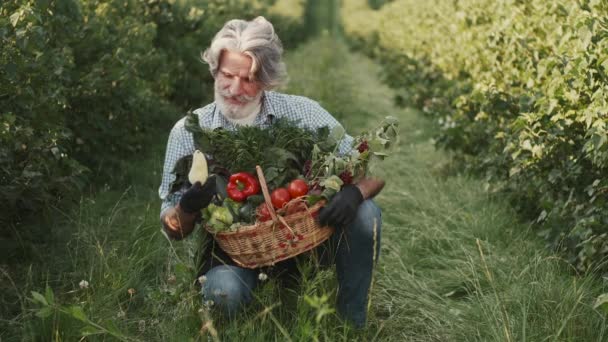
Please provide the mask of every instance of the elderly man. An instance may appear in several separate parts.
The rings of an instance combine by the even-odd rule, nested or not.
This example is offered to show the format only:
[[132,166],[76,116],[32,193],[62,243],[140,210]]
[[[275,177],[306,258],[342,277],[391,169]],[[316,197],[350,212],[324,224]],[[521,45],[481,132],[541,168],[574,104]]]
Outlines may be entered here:
[[[305,97],[283,94],[271,91],[284,81],[286,75],[282,57],[282,45],[271,23],[261,16],[251,21],[229,20],[213,39],[211,45],[202,55],[203,60],[207,63],[214,78],[215,102],[195,111],[203,128],[212,129],[219,127],[235,129],[240,125],[254,125],[267,128],[275,118],[285,117],[296,120],[304,127],[314,129],[324,126],[331,128],[340,124],[316,102]],[[379,255],[381,212],[371,199],[382,189],[384,181],[376,179],[364,179],[356,184],[345,186],[322,210],[318,218],[321,224],[336,227],[336,232],[327,243],[333,247],[339,287],[337,309],[339,315],[358,327],[364,327],[366,319],[367,297],[371,282],[374,263]],[[173,238],[180,239],[192,231],[201,209],[209,204],[216,191],[214,179],[169,194],[170,185],[175,177],[171,172],[179,159],[193,153],[195,149],[193,137],[184,127],[185,118],[181,118],[172,129],[168,141],[162,179],[159,194],[162,200],[161,221],[167,234]],[[237,266],[217,249],[205,262],[205,277],[202,292],[205,301],[212,300],[216,307],[233,314],[242,305],[252,300],[252,291],[257,285],[258,271]],[[341,140],[339,148],[341,153],[349,153],[353,138],[347,135]]]

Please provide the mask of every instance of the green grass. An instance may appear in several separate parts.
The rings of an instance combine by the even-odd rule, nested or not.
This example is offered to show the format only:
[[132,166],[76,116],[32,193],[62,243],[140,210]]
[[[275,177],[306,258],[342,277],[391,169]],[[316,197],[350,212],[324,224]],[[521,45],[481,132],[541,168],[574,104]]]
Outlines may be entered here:
[[[594,298],[607,290],[600,280],[585,276],[575,276],[565,261],[549,253],[527,224],[519,222],[506,201],[485,192],[481,181],[445,171],[450,159],[448,155],[432,148],[430,125],[415,111],[396,108],[392,104],[393,92],[378,81],[379,67],[364,57],[350,53],[343,43],[325,35],[289,53],[287,59],[291,81],[286,91],[313,97],[339,118],[350,133],[356,134],[375,125],[387,114],[400,117],[402,139],[400,148],[384,169],[387,186],[377,199],[383,209],[382,250],[373,286],[368,328],[359,332],[350,330],[332,313],[317,319],[317,315],[334,306],[336,282],[333,270],[323,270],[312,275],[312,265],[303,263],[304,273],[300,286],[285,287],[271,279],[255,291],[256,299],[235,321],[230,322],[202,308],[200,295],[194,284],[194,257],[200,238],[195,235],[182,242],[168,241],[160,231],[158,187],[166,137],[160,137],[158,144],[144,160],[126,162],[123,171],[124,186],[107,188],[95,194],[85,196],[76,208],[56,210],[56,219],[48,223],[47,243],[40,243],[30,259],[3,267],[2,288],[14,301],[0,325],[0,340],[78,341],[85,328],[92,334],[87,340],[183,341],[190,340],[302,341],[307,340],[348,341],[353,340],[408,341],[599,341],[608,339],[605,316],[592,308]],[[46,286],[54,292],[52,309],[41,313],[39,303],[32,300],[31,290],[44,294]],[[79,282],[84,279],[90,282],[89,289],[80,289]],[[319,305],[315,308],[305,298],[318,298]],[[82,316],[74,306],[82,308],[86,318]]]

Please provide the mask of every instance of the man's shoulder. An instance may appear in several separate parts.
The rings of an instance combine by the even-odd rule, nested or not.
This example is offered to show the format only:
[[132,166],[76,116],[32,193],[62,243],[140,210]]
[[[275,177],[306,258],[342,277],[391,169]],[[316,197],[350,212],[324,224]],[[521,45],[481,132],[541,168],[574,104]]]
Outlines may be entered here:
[[301,105],[316,106],[320,106],[318,102],[314,100],[304,96],[292,94],[283,93],[274,91],[268,91],[267,95],[270,101],[274,104]]
[[[193,114],[197,115],[199,119],[199,123],[201,127],[206,127],[208,122],[210,123],[214,112],[215,103],[213,102],[205,106],[192,111]],[[187,114],[178,120],[174,125],[172,129],[174,131],[185,131],[185,126],[187,118]]]
[[215,111],[215,102],[212,102],[203,107],[197,109],[192,112],[199,117],[199,123],[201,127],[206,127],[210,126],[213,119],[213,115]]
[[269,102],[279,114],[291,115],[298,114],[302,115],[311,114],[315,114],[319,112],[326,112],[318,102],[305,96],[269,91],[267,94]]

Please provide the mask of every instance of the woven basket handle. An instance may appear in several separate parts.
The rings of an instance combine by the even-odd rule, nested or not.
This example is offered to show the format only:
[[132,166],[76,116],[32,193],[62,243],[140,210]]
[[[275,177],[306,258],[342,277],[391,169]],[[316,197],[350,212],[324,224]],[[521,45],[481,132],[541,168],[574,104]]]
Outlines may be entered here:
[[267,206],[272,219],[275,222],[277,222],[277,215],[271,201],[269,192],[265,178],[262,170],[260,166],[256,164],[256,170],[259,180],[265,202]]
[[265,178],[262,170],[260,166],[256,164],[256,171],[258,176],[265,201],[272,219],[275,224],[279,221],[293,233],[294,233],[292,228],[286,221],[283,217],[277,214],[272,204],[270,196]]

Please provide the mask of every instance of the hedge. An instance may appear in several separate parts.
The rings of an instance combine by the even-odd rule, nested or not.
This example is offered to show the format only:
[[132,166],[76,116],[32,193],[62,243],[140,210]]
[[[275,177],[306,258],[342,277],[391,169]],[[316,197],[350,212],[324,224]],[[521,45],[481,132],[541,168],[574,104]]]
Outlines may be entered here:
[[73,198],[85,187],[117,178],[119,161],[127,160],[146,150],[150,143],[158,143],[159,136],[166,136],[172,124],[188,110],[204,104],[212,98],[212,82],[207,66],[200,61],[200,53],[225,21],[236,17],[250,19],[263,14],[272,22],[287,48],[307,37],[302,18],[274,14],[268,10],[276,1],[166,0],[7,0],[0,3],[0,145],[0,232],[2,236],[10,236],[15,224],[28,215],[67,198]]
[[458,152],[466,168],[486,178],[489,191],[509,193],[516,208],[533,220],[538,233],[546,239],[549,247],[560,251],[581,271],[605,271],[608,254],[608,150],[608,3],[598,0],[569,1],[565,0],[502,1],[470,0],[425,2],[409,0],[399,0],[386,4],[376,11],[369,8],[364,0],[344,0],[342,10],[345,31],[357,46],[383,60],[387,82],[399,89],[398,102],[420,108],[438,124],[437,146]]

